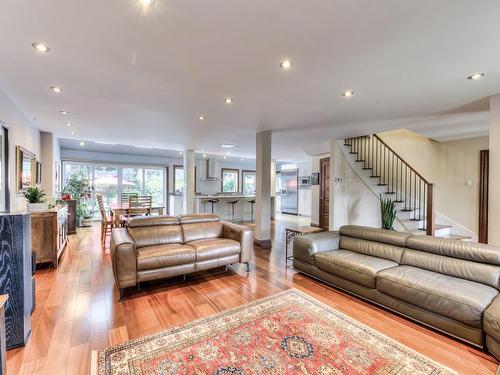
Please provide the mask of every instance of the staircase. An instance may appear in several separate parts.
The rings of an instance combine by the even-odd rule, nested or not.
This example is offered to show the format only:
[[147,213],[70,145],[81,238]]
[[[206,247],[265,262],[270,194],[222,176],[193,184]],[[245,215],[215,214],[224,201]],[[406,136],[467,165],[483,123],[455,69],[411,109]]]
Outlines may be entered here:
[[[364,136],[345,139],[343,152],[348,162],[354,170],[365,183],[377,196],[382,195],[390,196],[396,203],[398,220],[405,230],[414,234],[424,234],[459,240],[471,240],[470,236],[457,228],[458,233],[453,233],[454,226],[451,220],[435,211],[434,184],[427,180],[404,160],[377,135]],[[436,217],[441,218],[447,223],[437,224]]]

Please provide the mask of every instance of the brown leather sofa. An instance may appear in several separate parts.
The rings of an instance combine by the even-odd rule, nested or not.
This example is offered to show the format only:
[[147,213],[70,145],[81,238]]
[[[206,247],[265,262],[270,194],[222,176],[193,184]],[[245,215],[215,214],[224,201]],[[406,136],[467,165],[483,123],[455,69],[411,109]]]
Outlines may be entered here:
[[116,284],[120,291],[120,300],[123,299],[125,288],[137,285],[141,282],[187,274],[202,270],[210,269],[236,263],[244,263],[249,272],[249,263],[253,245],[253,235],[252,231],[243,226],[221,221],[218,216],[210,214],[199,214],[176,217],[168,216],[156,216],[134,217],[129,219],[126,227],[113,229],[110,243],[113,271]]
[[415,236],[403,233],[366,227],[348,225],[340,228],[339,232],[324,232],[294,238],[294,268],[299,271],[436,329],[480,347],[487,347],[492,354],[500,359],[500,247],[427,236]]

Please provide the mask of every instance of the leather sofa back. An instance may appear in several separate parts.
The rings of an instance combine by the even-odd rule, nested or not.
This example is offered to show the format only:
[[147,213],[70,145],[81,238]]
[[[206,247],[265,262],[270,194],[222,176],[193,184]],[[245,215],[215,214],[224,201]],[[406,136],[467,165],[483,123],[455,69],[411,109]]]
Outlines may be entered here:
[[395,231],[385,230],[360,226],[349,225],[343,226],[339,229],[340,235],[340,248],[368,255],[390,260],[399,263],[403,254],[405,244],[409,234],[400,233]]
[[148,246],[164,244],[179,243],[183,243],[182,229],[178,218],[169,216],[146,216],[144,217],[133,217],[128,220],[128,232],[134,241],[137,248]]
[[188,242],[197,240],[213,238],[223,237],[223,223],[219,221],[210,221],[208,222],[199,222],[187,224],[182,224],[182,229],[184,238],[184,242]]
[[500,249],[492,246],[475,243],[458,241],[428,236],[410,236],[407,241],[407,249],[405,249],[401,262],[402,265],[408,265],[455,277],[461,278],[491,286],[500,290]]

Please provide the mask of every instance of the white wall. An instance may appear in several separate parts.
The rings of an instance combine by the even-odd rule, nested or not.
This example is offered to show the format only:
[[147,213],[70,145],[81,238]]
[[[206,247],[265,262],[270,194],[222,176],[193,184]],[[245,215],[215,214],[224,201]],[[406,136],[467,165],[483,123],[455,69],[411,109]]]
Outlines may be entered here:
[[53,133],[45,132],[40,132],[41,152],[42,174],[41,188],[46,192],[47,197],[56,197],[59,192],[57,190],[56,171],[56,167],[55,165],[56,161],[60,163],[60,150],[59,141]]
[[499,194],[500,188],[500,170],[498,167],[500,164],[500,94],[490,97],[490,109],[491,115],[490,119],[489,160],[489,197],[488,208],[489,212],[488,223],[488,243],[495,245],[500,245],[500,230],[498,229],[500,225],[500,198]]
[[16,146],[18,145],[34,153],[39,160],[40,158],[40,131],[28,120],[17,106],[10,99],[7,95],[0,91],[0,119],[9,130],[9,166],[10,210],[14,212],[25,211],[26,207],[26,202],[23,196],[17,194],[16,171]]

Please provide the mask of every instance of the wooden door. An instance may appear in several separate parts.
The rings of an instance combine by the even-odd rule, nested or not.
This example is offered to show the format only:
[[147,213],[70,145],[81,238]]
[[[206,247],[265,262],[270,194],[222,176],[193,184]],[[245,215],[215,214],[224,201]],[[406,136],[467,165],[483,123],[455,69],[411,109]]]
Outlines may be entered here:
[[319,222],[319,226],[327,230],[329,229],[329,197],[330,175],[330,158],[324,158],[320,160],[320,200],[319,215],[320,213]]
[[489,150],[480,150],[480,179],[479,183],[480,187],[479,198],[479,243],[488,243],[488,214],[489,172]]

